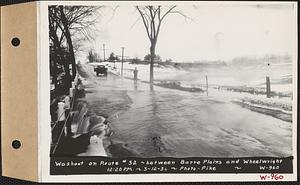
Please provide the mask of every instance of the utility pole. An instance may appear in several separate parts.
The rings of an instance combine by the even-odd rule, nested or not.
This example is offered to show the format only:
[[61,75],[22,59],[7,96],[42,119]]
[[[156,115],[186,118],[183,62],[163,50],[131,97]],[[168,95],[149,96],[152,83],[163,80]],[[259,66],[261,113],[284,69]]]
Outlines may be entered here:
[[103,51],[104,61],[105,63],[105,44],[103,44]]
[[122,53],[121,66],[121,76],[123,79],[123,69],[124,55],[124,48],[126,47],[121,47],[122,49]]

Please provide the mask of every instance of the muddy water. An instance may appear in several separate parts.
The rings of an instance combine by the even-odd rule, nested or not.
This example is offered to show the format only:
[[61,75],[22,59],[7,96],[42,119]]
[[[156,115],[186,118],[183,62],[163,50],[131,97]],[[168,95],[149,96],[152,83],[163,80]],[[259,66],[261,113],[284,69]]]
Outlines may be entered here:
[[291,148],[292,124],[269,116],[251,111],[229,102],[225,102],[213,97],[207,97],[203,94],[186,92],[162,88],[158,87],[154,87],[154,91],[149,91],[149,85],[141,83],[135,85],[131,80],[121,79],[111,75],[106,79],[98,78],[90,71],[90,77],[85,81],[87,93],[86,98],[90,107],[96,114],[105,116],[109,119],[115,134],[109,138],[108,152],[114,157],[126,157],[130,156],[149,157],[167,156],[170,157],[234,157],[257,156],[287,156],[291,155]]
[[130,97],[135,98],[130,108],[114,121],[113,125],[116,131],[121,130],[113,138],[127,144],[127,148],[145,157],[166,156],[182,157],[203,156],[235,157],[240,156],[285,156],[290,154],[291,150],[288,146],[291,146],[291,129],[290,124],[266,115],[256,113],[240,107],[231,103],[226,103],[217,101],[198,95],[182,95],[179,93],[174,93],[170,92],[157,92],[153,93],[145,92],[128,92]]

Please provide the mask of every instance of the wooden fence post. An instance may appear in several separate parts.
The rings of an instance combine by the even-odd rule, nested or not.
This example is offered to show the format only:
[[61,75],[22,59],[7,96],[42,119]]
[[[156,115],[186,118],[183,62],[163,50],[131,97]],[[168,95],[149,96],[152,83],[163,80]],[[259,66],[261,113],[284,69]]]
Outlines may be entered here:
[[267,75],[266,80],[266,94],[267,98],[270,98],[271,96],[271,88],[270,83],[270,79]]
[[134,81],[136,82],[138,79],[138,71],[136,67],[135,66],[134,73]]

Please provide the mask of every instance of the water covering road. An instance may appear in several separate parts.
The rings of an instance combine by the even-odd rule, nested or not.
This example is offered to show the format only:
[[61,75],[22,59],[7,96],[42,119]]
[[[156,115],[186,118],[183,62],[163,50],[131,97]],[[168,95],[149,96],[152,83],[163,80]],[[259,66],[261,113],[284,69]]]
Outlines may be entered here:
[[108,153],[113,157],[128,157],[132,156],[145,157],[228,157],[265,156],[288,156],[292,155],[292,127],[291,123],[285,122],[276,118],[249,110],[240,106],[214,96],[206,96],[206,93],[193,93],[159,87],[155,86],[154,91],[150,91],[149,84],[138,82],[136,85],[132,80],[122,79],[110,73],[107,79],[104,77],[96,77],[92,67],[87,65],[82,66],[87,75],[83,82],[85,86],[86,94],[85,98],[88,103],[89,109],[98,115],[107,117],[114,131],[114,135],[109,138],[106,145]]

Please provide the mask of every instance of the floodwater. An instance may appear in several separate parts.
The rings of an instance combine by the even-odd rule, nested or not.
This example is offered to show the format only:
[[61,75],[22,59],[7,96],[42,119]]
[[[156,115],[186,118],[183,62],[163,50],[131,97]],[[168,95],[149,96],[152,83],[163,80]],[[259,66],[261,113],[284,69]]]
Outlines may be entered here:
[[[202,86],[206,84],[206,80],[205,76],[209,77],[208,78],[209,85],[226,86],[238,86],[261,87],[265,88],[266,76],[270,77],[272,87],[272,91],[281,92],[292,92],[292,63],[283,63],[281,64],[275,64],[269,65],[265,64],[261,64],[245,66],[240,66],[230,65],[214,67],[199,67],[184,69],[178,69],[170,67],[159,67],[155,68],[154,72],[155,80],[161,81],[170,80],[174,80],[179,81],[183,84],[195,86]],[[145,81],[149,81],[149,65],[141,65],[125,63],[124,66],[124,74],[129,77],[133,78],[133,69],[137,68],[139,72],[139,78]]]
[[122,79],[110,73],[107,79],[103,77],[96,77],[91,66],[84,65],[84,70],[88,73],[88,77],[84,81],[86,92],[86,99],[89,109],[96,114],[107,117],[114,131],[114,135],[107,139],[107,152],[113,157],[128,157],[132,156],[143,157],[225,157],[267,156],[283,157],[292,155],[292,124],[261,113],[254,112],[240,106],[213,96],[206,96],[206,93],[193,93],[159,87],[155,86],[153,91],[150,90],[149,84],[139,82],[135,84],[132,80]]

